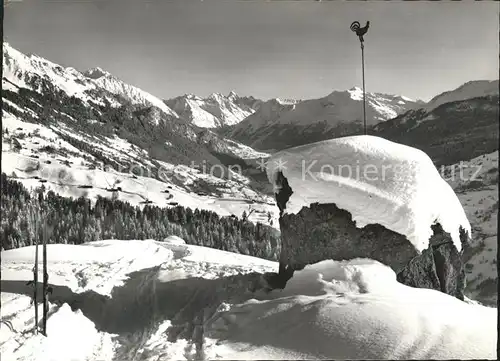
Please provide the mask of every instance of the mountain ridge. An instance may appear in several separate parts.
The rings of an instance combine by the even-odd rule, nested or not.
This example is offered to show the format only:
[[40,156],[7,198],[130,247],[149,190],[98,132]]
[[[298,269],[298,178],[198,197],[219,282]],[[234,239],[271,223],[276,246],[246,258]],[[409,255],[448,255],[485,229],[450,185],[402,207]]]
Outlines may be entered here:
[[[336,129],[358,129],[362,126],[363,112],[362,102],[363,98],[362,88],[352,87],[351,89],[342,91],[336,90],[321,98],[286,103],[280,102],[280,99],[271,99],[263,103],[257,111],[241,122],[231,128],[228,133],[229,137],[260,150],[281,149],[286,147],[298,145],[295,141],[288,140],[294,136],[290,131],[303,134],[302,144],[313,141],[321,140],[322,135]],[[410,109],[418,107],[420,103],[403,96],[367,92],[366,96],[367,100],[367,124],[371,125],[388,120]],[[347,130],[340,130],[336,133],[344,134]]]

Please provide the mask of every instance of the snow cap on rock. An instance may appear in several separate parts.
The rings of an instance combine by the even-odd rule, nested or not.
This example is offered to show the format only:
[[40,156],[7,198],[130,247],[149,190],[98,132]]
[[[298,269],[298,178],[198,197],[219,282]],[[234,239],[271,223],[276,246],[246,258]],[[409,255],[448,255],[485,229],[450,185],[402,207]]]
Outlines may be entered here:
[[267,170],[268,178],[278,192],[278,175],[280,171],[287,180],[293,192],[285,205],[285,213],[295,214],[312,203],[329,204],[333,203],[351,213],[357,227],[361,228],[369,224],[379,224],[391,230],[406,236],[419,252],[427,248],[432,234],[431,225],[439,222],[445,231],[450,234],[457,249],[461,251],[460,226],[470,235],[471,227],[463,209],[453,190],[443,179],[427,154],[420,150],[378,137],[365,135],[346,137],[323,141],[292,148],[274,154],[269,160]]

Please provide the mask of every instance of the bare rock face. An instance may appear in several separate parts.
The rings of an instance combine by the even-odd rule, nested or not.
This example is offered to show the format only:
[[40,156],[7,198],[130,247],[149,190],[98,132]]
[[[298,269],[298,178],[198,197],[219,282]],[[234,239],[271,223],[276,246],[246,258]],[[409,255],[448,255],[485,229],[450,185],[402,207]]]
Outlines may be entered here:
[[287,265],[295,270],[302,269],[306,265],[327,259],[346,260],[361,257],[373,259],[390,266],[397,272],[403,270],[410,260],[418,255],[412,244],[402,235],[392,231],[378,224],[370,224],[363,228],[357,228],[351,214],[347,211],[339,208],[334,204],[311,204],[309,208],[304,208],[297,214],[283,214],[280,218],[280,224],[282,240],[282,253]]
[[[436,224],[432,226],[433,236],[431,236],[429,248],[425,249],[419,256],[411,260],[405,268],[397,274],[397,280],[402,283],[412,287],[436,289],[460,299],[464,301],[464,290],[466,285],[466,281],[462,258],[462,252],[459,252],[453,243],[450,235],[442,229],[441,224]],[[467,245],[469,240],[468,235],[463,229],[460,229],[460,236],[463,250]]]
[[[419,254],[406,236],[390,230],[379,224],[370,224],[362,228],[357,228],[350,212],[339,208],[334,204],[311,204],[296,214],[283,214],[286,203],[293,192],[284,176],[279,172],[277,181],[280,191],[275,195],[280,209],[281,249],[279,275],[282,282],[277,282],[282,289],[295,270],[299,270],[310,264],[328,259],[339,260],[347,260],[360,257],[373,259],[389,266],[396,272],[398,281],[412,287],[435,289],[464,300],[465,276],[461,255],[453,243],[450,234],[446,233],[439,224],[432,226],[433,235],[430,239],[430,247]],[[468,234],[461,229],[462,246],[468,242]]]

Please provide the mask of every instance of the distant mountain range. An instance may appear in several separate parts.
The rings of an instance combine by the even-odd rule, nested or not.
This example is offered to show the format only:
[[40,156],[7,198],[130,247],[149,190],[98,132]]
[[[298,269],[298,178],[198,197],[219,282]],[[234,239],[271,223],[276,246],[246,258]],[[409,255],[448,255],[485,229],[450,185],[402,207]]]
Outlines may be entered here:
[[[362,89],[355,87],[346,91],[335,91],[324,98],[304,100],[293,103],[272,99],[262,104],[258,110],[241,122],[234,126],[228,134],[232,138],[260,150],[275,150],[308,143],[315,141],[331,138],[330,134],[341,135],[361,128],[363,123]],[[422,103],[402,96],[367,92],[366,97],[367,125],[373,125],[388,120],[411,109],[419,107]]]
[[[427,152],[437,164],[450,164],[498,150],[498,111],[499,81],[478,80],[468,82],[456,89],[439,94],[428,102],[414,101],[404,97],[372,93],[367,93],[367,113],[368,133],[419,148]],[[259,109],[240,123],[225,130],[224,135],[257,149],[269,152],[327,139],[356,134],[362,134],[362,92],[358,87],[342,92],[334,92],[325,98],[286,103],[273,99],[261,104]]]

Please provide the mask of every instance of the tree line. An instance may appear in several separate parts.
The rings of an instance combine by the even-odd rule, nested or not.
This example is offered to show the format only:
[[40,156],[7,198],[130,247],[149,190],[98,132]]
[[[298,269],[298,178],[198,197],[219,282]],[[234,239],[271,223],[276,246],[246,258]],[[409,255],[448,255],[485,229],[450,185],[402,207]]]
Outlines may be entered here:
[[141,208],[119,200],[99,197],[95,201],[82,197],[77,199],[59,196],[52,191],[46,191],[43,186],[30,191],[19,182],[10,179],[2,172],[1,179],[1,209],[0,234],[2,250],[17,248],[32,245],[46,232],[49,236],[48,243],[77,244],[104,239],[148,239],[163,240],[166,236],[175,235],[181,237],[188,243],[277,261],[280,251],[280,235],[275,229],[259,223],[255,224],[247,220],[233,217],[222,217],[214,212],[177,206],[169,208],[147,205]]

